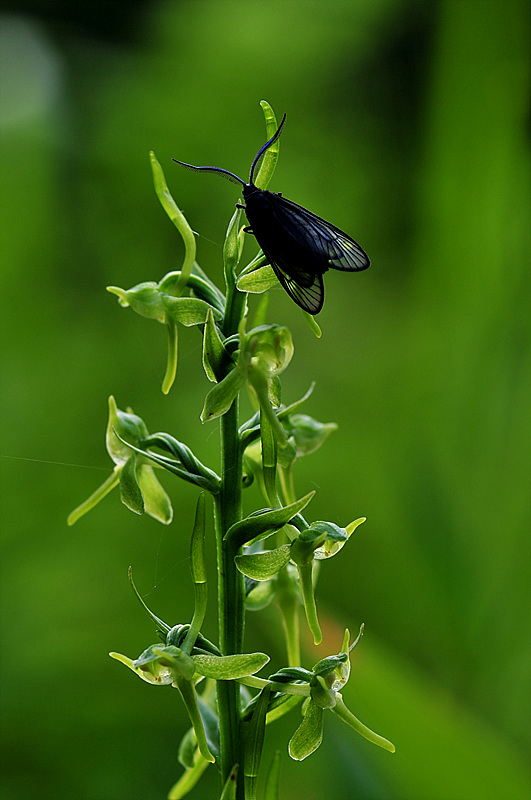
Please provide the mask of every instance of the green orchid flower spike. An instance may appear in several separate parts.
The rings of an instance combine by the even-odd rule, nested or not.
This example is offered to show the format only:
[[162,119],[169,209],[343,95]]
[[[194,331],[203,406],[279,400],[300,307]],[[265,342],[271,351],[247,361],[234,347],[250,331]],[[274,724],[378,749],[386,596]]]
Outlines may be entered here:
[[[156,195],[185,246],[181,266],[158,280],[147,280],[129,288],[107,287],[122,306],[165,327],[169,343],[162,389],[167,395],[171,387],[192,393],[196,381],[176,380],[179,325],[197,329],[197,348],[204,374],[205,389],[200,421],[216,421],[219,431],[219,459],[214,469],[202,461],[180,437],[184,426],[174,434],[163,431],[151,433],[142,418],[129,409],[121,410],[111,395],[105,442],[113,470],[101,486],[68,516],[70,526],[119,486],[121,502],[137,515],[146,513],[166,525],[173,520],[172,504],[158,479],[160,470],[193,486],[197,499],[187,563],[190,569],[194,607],[188,622],[170,625],[150,611],[128,571],[131,587],[155,629],[152,642],[135,658],[114,652],[109,654],[147,684],[178,689],[167,698],[181,696],[191,724],[175,751],[184,770],[169,791],[168,800],[179,800],[189,794],[211,762],[219,772],[218,800],[280,800],[278,753],[263,778],[262,756],[269,725],[296,708],[303,716],[289,742],[288,754],[299,762],[315,751],[322,741],[324,712],[329,711],[376,745],[394,753],[394,746],[360,722],[345,705],[342,692],[350,676],[350,654],[363,633],[352,643],[347,629],[339,652],[317,661],[311,670],[301,666],[300,620],[305,617],[316,644],[322,640],[315,596],[316,578],[321,565],[339,553],[365,517],[359,517],[344,527],[329,521],[306,521],[307,508],[316,492],[295,490],[294,471],[299,460],[317,452],[337,425],[318,421],[300,410],[314,389],[314,384],[295,402],[283,402],[281,381],[294,356],[294,342],[288,326],[269,322],[269,290],[282,284],[300,308],[317,337],[322,333],[314,318],[323,303],[321,273],[328,268],[352,268],[351,251],[335,251],[333,227],[304,209],[266,190],[277,164],[284,118],[280,126],[269,103],[262,101],[267,141],[256,154],[246,183],[235,173],[215,167],[196,167],[178,160],[195,171],[220,173],[239,184],[245,204],[234,197],[220,264],[223,287],[219,289],[198,263],[200,241],[170,193],[162,168],[152,152],[150,158]],[[265,679],[258,674],[270,660],[266,652],[245,652],[246,611],[257,612],[271,604],[267,623],[286,649],[286,666]],[[217,636],[213,642],[202,633],[213,621],[207,613],[210,573],[215,571]],[[274,244],[268,256],[259,247],[242,263],[254,229],[261,242]],[[252,410],[246,422],[239,417],[245,386]],[[274,208],[288,209],[289,226],[275,217]],[[179,500],[179,537],[188,505]],[[234,129],[233,119],[227,114],[222,130]],[[328,246],[317,240],[324,229],[330,237]],[[183,574],[179,569],[176,595],[180,595]],[[300,256],[303,241],[311,262]],[[312,244],[320,259],[312,264]],[[279,263],[269,263],[276,252]]]

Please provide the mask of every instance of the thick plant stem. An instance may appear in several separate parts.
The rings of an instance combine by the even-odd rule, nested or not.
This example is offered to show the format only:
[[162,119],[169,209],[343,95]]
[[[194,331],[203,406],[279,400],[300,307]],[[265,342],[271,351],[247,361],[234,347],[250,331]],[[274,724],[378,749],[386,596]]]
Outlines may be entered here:
[[[241,653],[243,649],[244,605],[244,587],[242,574],[236,569],[234,558],[238,551],[231,542],[224,539],[225,532],[241,518],[242,458],[238,430],[238,399],[220,419],[221,434],[222,480],[221,492],[216,500],[216,526],[218,570],[219,630],[220,649],[224,655]],[[243,765],[243,744],[241,734],[239,685],[233,681],[217,681],[217,693],[220,730],[221,783],[226,781],[235,764]],[[237,794],[238,800],[244,800],[243,780]]]

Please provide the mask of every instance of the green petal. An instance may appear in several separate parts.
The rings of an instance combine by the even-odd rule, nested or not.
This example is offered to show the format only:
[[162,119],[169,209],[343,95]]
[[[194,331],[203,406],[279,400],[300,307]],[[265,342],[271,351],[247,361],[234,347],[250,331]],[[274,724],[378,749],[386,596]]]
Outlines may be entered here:
[[133,512],[140,515],[144,513],[144,503],[141,491],[137,481],[136,470],[136,456],[133,454],[125,463],[120,474],[120,491],[122,503]]
[[235,561],[238,570],[245,575],[255,580],[262,581],[268,580],[276,574],[289,562],[290,556],[291,546],[287,544],[275,549],[254,554],[247,554],[236,556]]
[[236,398],[245,379],[241,372],[238,368],[234,368],[222,381],[214,386],[207,395],[201,415],[201,421],[203,422],[211,420],[221,416],[227,412]]
[[308,704],[305,715],[302,722],[290,741],[288,749],[291,757],[295,760],[303,760],[314,752],[320,745],[322,741],[323,721],[323,709],[318,707],[314,702],[310,701]]
[[203,300],[196,298],[181,297],[177,298],[167,294],[163,294],[162,298],[165,308],[172,319],[188,327],[205,323],[209,309],[211,310],[215,318],[219,319],[221,316],[219,312]]
[[237,287],[240,291],[259,294],[265,292],[278,285],[278,280],[270,264],[259,268],[240,277],[237,282]]
[[225,271],[229,271],[233,274],[238,265],[240,260],[244,242],[241,221],[242,209],[237,207],[229,223],[223,249],[223,256]]
[[145,511],[153,518],[164,524],[170,524],[173,517],[173,511],[170,500],[157,478],[152,467],[146,464],[141,464],[137,471],[137,475],[138,483],[144,499]]
[[348,536],[350,537],[357,527],[366,521],[366,517],[360,517],[347,525],[345,530],[346,530]]
[[284,507],[268,510],[264,512],[249,516],[231,526],[224,539],[232,539],[235,547],[239,547],[251,541],[261,538],[281,528],[308,505],[316,492],[312,491],[297,501]]
[[253,653],[249,654],[238,654],[226,656],[197,655],[191,656],[195,664],[196,672],[201,675],[219,680],[232,680],[244,677],[256,673],[268,663],[269,658],[266,654],[260,653]]

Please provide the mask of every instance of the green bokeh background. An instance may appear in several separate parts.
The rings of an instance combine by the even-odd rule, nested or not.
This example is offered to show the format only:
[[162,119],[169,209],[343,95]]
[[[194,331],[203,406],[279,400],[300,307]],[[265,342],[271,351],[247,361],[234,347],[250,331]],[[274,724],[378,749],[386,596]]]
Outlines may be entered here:
[[[177,201],[198,233],[198,261],[220,282],[221,242],[236,199],[236,188],[222,180],[181,171],[170,158],[220,166],[244,176],[264,137],[260,98],[288,117],[272,187],[352,233],[370,254],[373,266],[362,275],[327,274],[322,340],[317,340],[281,289],[271,295],[269,318],[292,329],[296,356],[283,380],[284,400],[291,401],[318,382],[305,411],[340,428],[319,453],[298,465],[298,494],[317,489],[311,516],[344,524],[361,514],[368,518],[343,553],[321,570],[318,601],[326,638],[318,652],[307,642],[307,666],[339,648],[343,629],[366,623],[366,635],[355,653],[346,699],[355,714],[398,746],[394,756],[373,747],[328,714],[323,747],[302,765],[291,762],[284,750],[298,720],[296,711],[269,730],[265,759],[282,749],[282,797],[312,800],[528,800],[531,790],[525,757],[530,747],[529,541],[531,529],[529,153],[529,5],[519,0],[329,0],[325,2],[166,2],[147,4],[39,4],[4,2],[0,54],[2,81],[1,321],[2,325],[2,772],[0,794],[4,800],[158,800],[181,774],[175,752],[187,722],[176,692],[145,685],[106,656],[113,649],[134,657],[154,641],[152,628],[127,586],[127,566],[132,563],[138,586],[155,612],[171,624],[189,620],[192,606],[187,549],[197,491],[162,475],[177,512],[170,528],[127,512],[115,492],[70,530],[65,516],[104,480],[110,467],[103,443],[109,393],[142,415],[151,431],[166,430],[189,444],[201,459],[217,467],[216,424],[201,426],[199,415],[208,384],[200,366],[201,341],[195,330],[181,333],[178,381],[167,398],[159,391],[165,366],[165,330],[119,307],[103,287],[158,279],[181,264],[182,244],[154,196],[147,153],[154,149]],[[276,669],[284,660],[274,609],[249,617],[247,647],[269,651]],[[216,775],[211,769],[192,797],[217,798]],[[214,584],[205,633],[215,638]],[[248,511],[262,504],[254,488],[245,496]]]

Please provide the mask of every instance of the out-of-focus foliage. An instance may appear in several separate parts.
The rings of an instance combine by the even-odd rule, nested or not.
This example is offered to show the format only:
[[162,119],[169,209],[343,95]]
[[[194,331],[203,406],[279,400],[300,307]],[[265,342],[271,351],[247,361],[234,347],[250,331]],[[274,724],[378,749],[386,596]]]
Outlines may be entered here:
[[[358,0],[259,3],[203,1],[146,5],[136,23],[127,13],[127,36],[106,35],[75,20],[39,19],[27,3],[0,19],[2,190],[1,236],[2,338],[2,799],[107,800],[162,797],[181,772],[175,749],[187,722],[172,689],[156,691],[125,674],[106,655],[109,650],[135,652],[146,638],[147,623],[127,585],[128,564],[151,607],[172,625],[189,619],[193,602],[187,558],[197,491],[162,475],[175,510],[175,522],[164,530],[149,518],[130,515],[112,494],[73,528],[66,528],[66,514],[105,478],[106,398],[112,393],[121,407],[133,406],[151,428],[183,436],[205,463],[217,468],[217,436],[198,419],[208,386],[201,367],[201,341],[194,330],[181,333],[177,383],[166,398],[159,390],[165,367],[164,330],[120,309],[103,287],[158,279],[181,264],[182,247],[153,192],[148,155],[153,149],[198,239],[198,261],[214,277],[221,278],[221,244],[238,192],[228,182],[171,168],[171,157],[244,173],[264,138],[260,98],[288,115],[273,188],[350,232],[369,253],[373,266],[362,275],[327,274],[322,340],[317,340],[281,289],[271,294],[268,320],[291,328],[299,367],[285,378],[285,402],[298,398],[315,378],[308,414],[340,425],[317,456],[296,466],[298,495],[317,488],[311,511],[342,526],[357,515],[368,517],[341,558],[321,574],[322,649],[307,645],[307,667],[333,649],[344,628],[366,624],[346,691],[362,718],[396,742],[395,756],[377,750],[329,718],[323,748],[301,765],[282,757],[282,797],[384,800],[518,800],[530,796],[524,754],[529,752],[529,476],[531,472],[529,269],[528,3],[518,0]],[[272,608],[249,618],[247,650],[270,648]],[[294,729],[288,717],[266,741],[266,758]],[[213,797],[218,787],[213,769],[194,797]],[[215,639],[214,597],[204,632]]]

